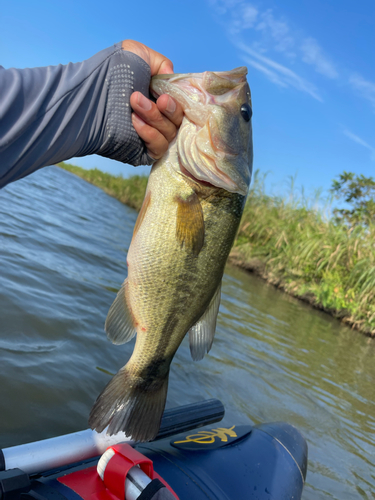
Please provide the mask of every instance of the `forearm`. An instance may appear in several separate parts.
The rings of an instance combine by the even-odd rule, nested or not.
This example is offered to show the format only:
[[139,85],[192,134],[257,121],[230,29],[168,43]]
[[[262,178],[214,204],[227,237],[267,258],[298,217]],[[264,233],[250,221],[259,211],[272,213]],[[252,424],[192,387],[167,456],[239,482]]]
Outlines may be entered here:
[[131,120],[130,94],[137,89],[147,96],[150,78],[150,68],[142,59],[132,53],[123,51],[120,43],[112,47],[104,50],[87,60],[80,63],[22,70],[0,68],[0,187],[25,176],[44,166],[54,164],[73,157],[97,154],[135,165],[150,163],[144,145],[134,130]]

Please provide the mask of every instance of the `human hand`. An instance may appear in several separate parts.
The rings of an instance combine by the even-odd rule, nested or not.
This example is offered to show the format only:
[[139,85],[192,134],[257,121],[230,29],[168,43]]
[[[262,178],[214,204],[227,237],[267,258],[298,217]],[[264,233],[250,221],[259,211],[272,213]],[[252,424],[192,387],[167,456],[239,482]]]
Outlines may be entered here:
[[[141,92],[134,92],[130,98],[130,103],[133,110],[132,117],[132,122],[136,131],[146,145],[148,154],[155,159],[161,158],[167,150],[170,142],[173,140],[182,121],[183,115],[183,111],[181,105],[172,98],[165,94],[160,96],[155,103],[148,99]],[[131,40],[126,40],[122,42],[122,49],[134,53],[143,59],[151,67],[151,76],[159,74],[169,74],[173,73],[173,63],[167,58],[161,54],[138,42]]]

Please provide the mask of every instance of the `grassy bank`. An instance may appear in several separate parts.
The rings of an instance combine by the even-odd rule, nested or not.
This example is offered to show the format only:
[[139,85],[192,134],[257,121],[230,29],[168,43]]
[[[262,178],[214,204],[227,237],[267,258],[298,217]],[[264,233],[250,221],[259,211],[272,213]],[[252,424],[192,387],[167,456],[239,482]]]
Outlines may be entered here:
[[273,284],[321,309],[325,310],[341,320],[368,335],[375,336],[375,226],[364,227],[360,225],[353,227],[325,218],[322,213],[308,206],[308,203],[294,198],[284,199],[267,196],[260,182],[253,185],[246,205],[238,235],[232,253],[232,260],[239,265],[256,272]]
[[[326,311],[365,334],[375,336],[375,230],[374,226],[364,227],[359,225],[355,227],[325,219],[321,213],[309,207],[308,203],[294,198],[283,199],[267,196],[261,182],[256,181],[253,185],[247,202],[237,237],[230,258],[233,263],[258,274],[271,283],[294,296],[306,301],[316,307]],[[101,188],[124,203],[139,210],[143,199],[147,181],[146,176],[136,176],[126,179],[109,175],[97,170],[86,170],[66,164],[59,164],[64,168]]]
[[126,179],[121,176],[114,176],[96,169],[87,170],[67,163],[59,163],[58,166],[82,178],[88,182],[102,189],[108,194],[125,204],[137,210],[140,210],[146,189],[148,177],[144,175],[135,175],[128,179]]

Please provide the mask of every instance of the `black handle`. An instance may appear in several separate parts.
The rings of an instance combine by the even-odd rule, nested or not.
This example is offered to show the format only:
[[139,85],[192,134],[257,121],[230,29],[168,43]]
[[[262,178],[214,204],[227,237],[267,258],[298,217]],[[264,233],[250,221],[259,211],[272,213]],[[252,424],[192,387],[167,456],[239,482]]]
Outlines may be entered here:
[[224,418],[225,410],[221,401],[216,399],[211,399],[195,403],[165,410],[163,415],[159,432],[155,439],[156,440],[161,439],[220,421]]

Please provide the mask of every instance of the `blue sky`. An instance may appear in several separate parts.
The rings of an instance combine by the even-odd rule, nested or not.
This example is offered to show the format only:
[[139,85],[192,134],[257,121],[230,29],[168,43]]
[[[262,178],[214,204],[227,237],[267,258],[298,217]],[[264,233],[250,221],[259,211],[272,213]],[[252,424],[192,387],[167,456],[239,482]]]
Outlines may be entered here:
[[[62,2],[16,1],[1,3],[0,63],[5,67],[29,67],[80,61],[124,38],[137,39],[169,57],[174,62],[175,72],[199,72],[207,70],[226,70],[245,65],[249,68],[248,78],[253,97],[254,167],[267,175],[267,189],[282,194],[287,191],[288,177],[297,175],[296,186],[303,186],[308,194],[319,188],[329,189],[332,179],[344,170],[375,177],[375,2],[371,0],[320,0],[308,1],[286,0],[277,3],[269,0],[248,2],[243,0],[135,1],[107,2],[70,0]],[[147,170],[141,167],[137,170],[110,160],[94,156],[71,161],[87,168],[97,167],[116,174],[122,172],[125,176]]]

